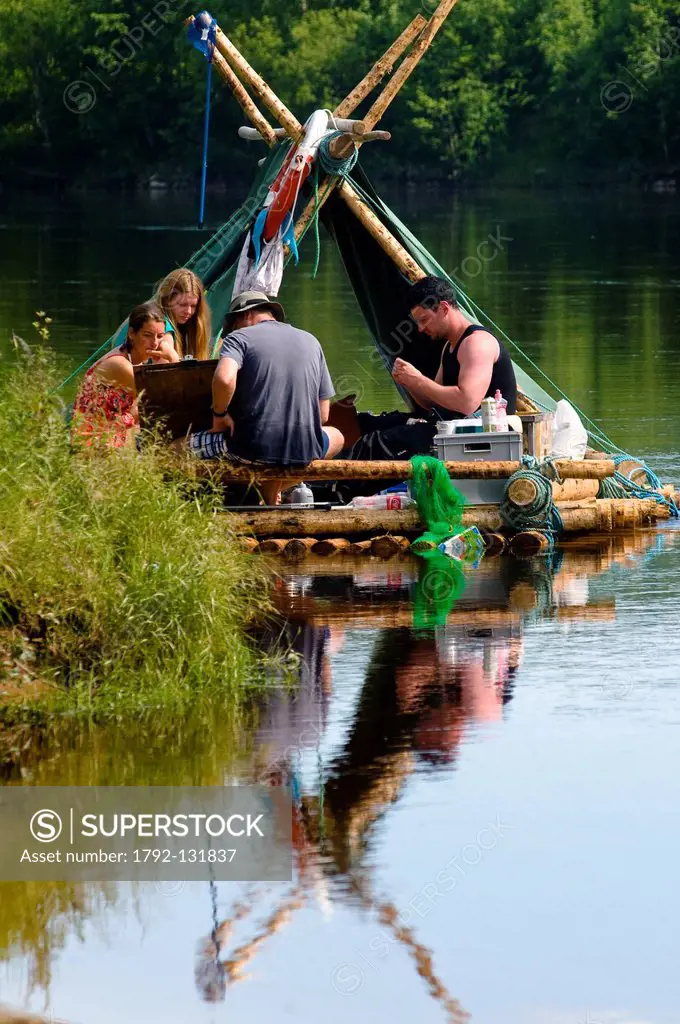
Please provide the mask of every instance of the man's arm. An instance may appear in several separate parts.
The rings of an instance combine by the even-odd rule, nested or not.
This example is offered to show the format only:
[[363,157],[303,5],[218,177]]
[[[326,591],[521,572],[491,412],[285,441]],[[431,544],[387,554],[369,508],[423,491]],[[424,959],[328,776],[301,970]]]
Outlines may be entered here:
[[486,332],[477,332],[463,342],[457,354],[460,366],[459,383],[455,386],[445,386],[426,377],[410,364],[398,359],[395,363],[393,374],[395,380],[404,386],[419,404],[428,407],[435,405],[467,416],[473,414],[479,407],[488,390],[494,366],[499,354],[498,341]]
[[[219,362],[214,374],[212,388],[213,432],[233,431],[234,426],[232,418],[228,413],[229,406],[234,396],[239,368],[239,364],[232,357],[222,357]],[[224,413],[224,415],[216,415],[216,413]]]
[[321,421],[322,424],[327,424],[329,418],[330,412],[330,399],[321,399],[319,403],[320,407],[320,411]]

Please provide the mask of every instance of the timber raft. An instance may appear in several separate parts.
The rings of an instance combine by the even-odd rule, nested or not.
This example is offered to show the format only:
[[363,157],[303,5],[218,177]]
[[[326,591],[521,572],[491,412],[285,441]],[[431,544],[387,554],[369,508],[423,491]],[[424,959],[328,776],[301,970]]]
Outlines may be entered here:
[[[632,459],[628,467],[617,466],[613,460],[597,457],[578,460],[551,461],[550,469],[558,478],[550,483],[554,505],[559,513],[560,532],[553,540],[543,530],[514,529],[507,524],[501,504],[467,505],[463,515],[463,527],[476,526],[483,534],[489,555],[506,552],[520,556],[536,554],[549,549],[556,542],[586,534],[607,534],[640,530],[670,518],[669,502],[680,498],[671,484],[641,497],[598,497],[603,481],[615,482],[615,474],[626,468],[631,479],[643,467]],[[389,558],[409,550],[422,551],[427,546],[417,540],[426,528],[415,506],[400,510],[383,510],[326,504],[315,507],[287,505],[226,514],[230,527],[249,551],[281,555],[296,560],[312,555],[367,555]],[[392,482],[408,480],[413,475],[410,462],[358,462],[334,460],[316,462],[303,469],[258,469],[256,476],[250,468],[222,463],[191,463],[187,470],[198,479],[211,477],[226,485],[249,483],[256,487],[259,480],[276,478],[293,482],[303,477],[308,482],[339,480]],[[508,479],[504,500],[519,511],[535,498],[535,485],[529,479],[510,480],[523,466],[518,462],[444,462],[451,480]]]

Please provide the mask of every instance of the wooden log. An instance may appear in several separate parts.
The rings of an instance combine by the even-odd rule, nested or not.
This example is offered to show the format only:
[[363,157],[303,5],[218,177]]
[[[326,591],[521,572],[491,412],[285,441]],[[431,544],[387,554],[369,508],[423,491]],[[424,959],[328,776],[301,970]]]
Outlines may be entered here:
[[371,540],[364,540],[360,541],[352,542],[347,550],[347,554],[354,555],[366,555],[371,553]]
[[286,548],[287,540],[279,538],[268,538],[259,542],[257,548],[258,552],[264,554],[282,554]]
[[427,23],[426,19],[419,13],[410,24],[377,62],[364,78],[335,109],[334,114],[336,118],[347,118],[357,109],[360,104],[387,74],[391,73],[395,64],[409,46],[421,32]]
[[311,538],[295,538],[287,542],[284,551],[286,558],[292,560],[300,560],[304,558],[310,553],[317,542],[316,538]]
[[417,554],[429,551],[432,551],[436,549],[438,545],[432,541],[428,541],[420,539],[415,539],[411,545],[411,550]]
[[536,555],[548,551],[550,547],[550,542],[547,536],[539,531],[522,531],[511,538],[509,545],[509,550],[513,555],[520,556]]
[[[413,283],[423,277],[425,273],[371,211],[365,205],[348,182],[337,179],[327,179],[326,187],[322,190],[317,204],[316,196],[310,199],[296,225],[295,238],[300,242],[318,209],[325,203],[333,190],[337,188],[344,199],[377,241],[395,260],[400,268]],[[383,59],[383,66],[387,69],[419,34],[417,58],[413,59],[416,48],[403,63],[391,81],[397,85],[388,88],[376,102],[363,122],[365,131],[373,131],[380,118],[424,55],[454,4],[457,0],[443,0],[439,7],[428,23],[419,15],[392,46]],[[353,112],[361,101],[383,77],[383,73],[377,74],[378,63],[366,78],[337,108],[336,113],[340,112],[343,116]]]
[[351,132],[347,132],[342,135],[332,138],[329,144],[329,150],[330,154],[333,158],[341,161],[348,159],[359,146],[367,142],[376,141],[390,141],[391,137],[391,133],[383,131],[374,131],[359,134]]
[[502,554],[506,548],[506,538],[500,533],[491,533],[486,531],[482,531],[483,539],[485,543],[485,557],[494,557]]
[[[569,479],[560,484],[552,481],[553,499],[556,503],[577,500],[596,499],[600,484],[599,479]],[[530,507],[536,500],[538,491],[536,483],[530,479],[521,478],[508,485],[507,496],[509,501],[516,507],[520,509]]]
[[[299,480],[304,477],[305,481],[340,480],[390,480],[403,481],[412,478],[412,468],[409,461],[386,461],[317,460],[304,467],[262,467],[236,466],[218,460],[209,461],[187,458],[183,462],[187,473],[197,478],[218,478],[224,483],[249,482],[272,479]],[[519,469],[521,464],[517,462],[444,462],[451,479],[507,479]],[[613,464],[606,462],[589,462],[567,461],[555,463],[563,479],[590,479],[599,480],[612,475],[608,470]]]
[[246,552],[251,553],[255,552],[258,547],[258,541],[253,537],[243,536],[238,538],[239,544]]
[[[213,53],[213,64],[221,78],[225,81],[237,101],[261,138],[271,147],[276,144],[277,138],[275,131],[260,111],[228,62],[221,53],[216,49]],[[192,15],[185,24],[193,23],[196,19]]]
[[[296,511],[291,507],[280,510],[249,513],[226,513],[230,527],[238,534],[254,535],[261,538],[270,537],[344,536],[417,533],[423,531],[424,527],[416,509],[394,510],[356,509],[343,508],[326,511],[314,509]],[[463,525],[475,525],[490,532],[499,532],[502,527],[502,521],[499,509],[494,506],[475,506],[464,510]]]
[[376,215],[369,208],[347,180],[342,180],[337,187],[338,194],[400,271],[410,282],[414,283],[426,276],[425,272]]
[[564,479],[563,483],[552,482],[553,500],[556,503],[577,500],[585,500],[591,498],[596,498],[600,485],[600,479]]
[[303,137],[304,129],[293,113],[286,107],[264,80],[251,66],[219,27],[216,29],[216,47],[244,84],[248,85],[270,114],[285,130],[289,137],[297,142]]
[[316,541],[311,550],[316,555],[327,557],[346,552],[350,549],[351,545],[350,541],[345,538],[329,538],[331,539]]
[[388,535],[375,538],[371,542],[371,554],[384,559],[388,559],[404,550],[404,541],[406,548],[410,547],[409,541],[403,537],[395,537]]
[[364,117],[364,122],[369,129],[373,128],[381,119],[417,66],[427,51],[458,0],[442,0],[426,25],[421,32],[411,51],[394,74],[381,94]]
[[[344,537],[360,534],[411,534],[423,531],[424,526],[416,509],[392,510],[341,508],[296,510],[294,506],[283,506],[274,510],[245,513],[227,513],[229,526],[238,535],[254,535],[261,538],[280,538],[321,536]],[[661,515],[668,513],[652,499],[598,499],[589,501],[566,503],[558,506],[565,533],[592,532],[611,532],[613,528],[624,529],[641,525],[659,511]],[[466,507],[463,516],[463,526],[475,526],[490,533],[500,532],[503,526],[499,507],[492,505]]]

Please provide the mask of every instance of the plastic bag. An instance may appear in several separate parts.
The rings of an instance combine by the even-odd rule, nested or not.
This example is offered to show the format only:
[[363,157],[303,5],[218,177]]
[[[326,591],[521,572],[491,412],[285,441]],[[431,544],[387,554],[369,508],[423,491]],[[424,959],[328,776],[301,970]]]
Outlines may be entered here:
[[570,458],[578,460],[584,458],[588,442],[588,434],[575,410],[567,400],[561,400],[557,404],[553,428],[552,456],[556,458]]

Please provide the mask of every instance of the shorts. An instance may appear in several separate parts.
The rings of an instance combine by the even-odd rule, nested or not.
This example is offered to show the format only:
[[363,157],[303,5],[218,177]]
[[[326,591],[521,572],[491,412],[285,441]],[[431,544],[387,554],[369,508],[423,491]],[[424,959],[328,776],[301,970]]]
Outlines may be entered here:
[[217,433],[202,431],[189,435],[188,440],[189,450],[191,454],[203,460],[214,460],[218,459],[241,465],[255,465],[252,461],[240,457],[229,451],[228,444],[231,435],[226,432]]
[[[190,435],[188,439],[189,449],[192,454],[203,460],[223,459],[239,464],[254,464],[252,460],[245,459],[230,452],[228,446],[230,436],[228,432],[216,433],[202,431]],[[322,430],[323,442],[323,457],[327,455],[330,445],[330,440],[326,432]]]

